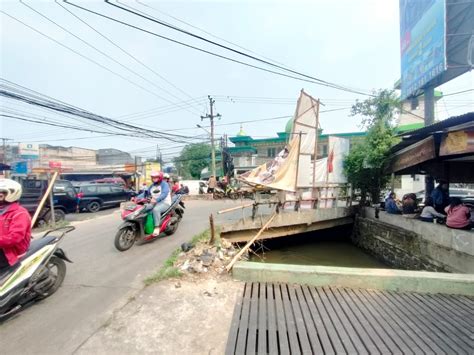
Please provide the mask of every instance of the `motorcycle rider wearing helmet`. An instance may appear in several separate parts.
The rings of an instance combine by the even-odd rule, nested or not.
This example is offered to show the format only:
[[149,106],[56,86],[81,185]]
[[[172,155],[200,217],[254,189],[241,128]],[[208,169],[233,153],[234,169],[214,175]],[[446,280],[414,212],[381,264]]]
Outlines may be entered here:
[[171,179],[169,174],[168,173],[164,173],[163,176],[164,181],[167,183],[168,183],[170,190],[172,189],[172,184],[170,180]]
[[22,254],[26,253],[29,247],[31,238],[31,219],[27,210],[18,203],[22,193],[22,188],[20,184],[13,180],[9,179],[0,179],[0,272],[5,270],[14,265]]
[[152,210],[155,228],[154,234],[158,234],[161,220],[161,214],[169,208],[171,204],[171,198],[170,189],[168,183],[162,178],[164,177],[162,172],[153,171],[151,174],[152,183],[149,188],[145,192],[145,197],[151,197],[151,203],[154,204],[153,211]]

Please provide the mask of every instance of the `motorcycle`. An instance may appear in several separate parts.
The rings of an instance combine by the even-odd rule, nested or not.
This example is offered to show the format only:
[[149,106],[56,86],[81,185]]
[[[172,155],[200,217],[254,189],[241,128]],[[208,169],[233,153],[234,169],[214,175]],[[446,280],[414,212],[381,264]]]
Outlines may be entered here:
[[148,208],[149,199],[144,198],[140,199],[132,199],[132,201],[125,203],[121,206],[121,217],[123,221],[116,234],[114,244],[117,250],[121,251],[125,251],[131,248],[135,243],[140,244],[152,241],[160,237],[171,235],[175,233],[183,216],[185,206],[182,200],[182,195],[178,194],[174,196],[171,206],[162,214],[159,230],[159,233],[155,234],[153,221],[152,210]]
[[228,185],[224,187],[225,188],[219,186],[214,189],[213,198],[216,199],[221,199],[228,198],[234,200],[241,198],[241,193],[229,185]]
[[72,262],[58,245],[64,236],[75,229],[76,227],[68,226],[51,230],[47,232],[39,239],[32,240],[28,250],[19,260],[15,265],[0,273],[0,322],[16,313],[26,307],[53,294],[61,286],[66,274],[66,266],[65,261]]

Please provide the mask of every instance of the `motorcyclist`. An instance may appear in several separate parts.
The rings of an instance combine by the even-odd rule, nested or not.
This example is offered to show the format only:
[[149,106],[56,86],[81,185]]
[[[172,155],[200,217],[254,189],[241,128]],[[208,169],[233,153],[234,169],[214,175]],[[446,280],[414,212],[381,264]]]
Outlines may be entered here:
[[153,171],[152,170],[151,175],[152,183],[148,189],[144,193],[145,197],[152,197],[150,202],[153,206],[153,210],[152,210],[154,222],[155,227],[154,234],[159,234],[161,218],[162,213],[170,207],[171,203],[171,198],[170,189],[168,183],[164,180],[163,172]]
[[185,184],[180,184],[180,189],[178,193],[185,195],[189,194],[190,191],[189,190],[188,186],[184,185]]
[[164,173],[163,176],[164,181],[167,183],[168,183],[170,190],[172,189],[172,184],[170,175],[168,173]]
[[176,179],[173,184],[171,189],[174,194],[178,193],[180,189],[180,187],[178,179]]
[[28,211],[17,202],[20,198],[22,193],[22,188],[20,184],[13,180],[9,179],[0,179],[0,268],[0,272],[5,270],[12,266],[17,262],[19,257],[27,251],[29,247],[31,238],[31,219]]

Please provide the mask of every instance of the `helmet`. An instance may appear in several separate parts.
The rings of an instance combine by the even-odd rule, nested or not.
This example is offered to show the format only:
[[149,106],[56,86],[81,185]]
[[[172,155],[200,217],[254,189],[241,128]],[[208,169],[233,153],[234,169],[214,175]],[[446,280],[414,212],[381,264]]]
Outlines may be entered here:
[[166,172],[163,176],[164,179],[170,179],[170,175],[167,173]]
[[22,194],[22,186],[17,182],[13,180],[9,179],[0,179],[0,191],[6,193],[5,201],[10,202],[14,202],[20,199],[20,198]]
[[156,177],[158,177],[161,181],[163,178],[163,173],[159,171],[152,171],[150,175],[152,179]]

